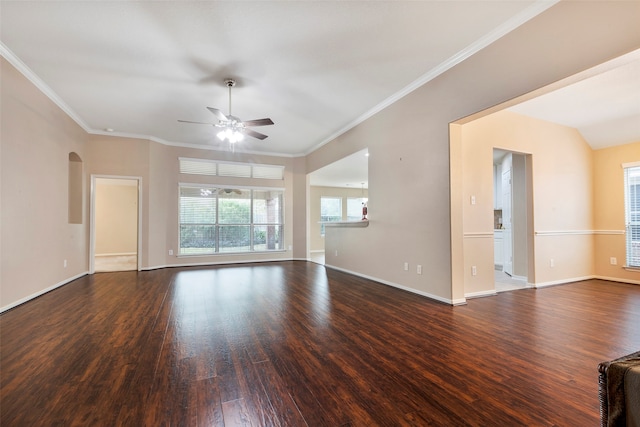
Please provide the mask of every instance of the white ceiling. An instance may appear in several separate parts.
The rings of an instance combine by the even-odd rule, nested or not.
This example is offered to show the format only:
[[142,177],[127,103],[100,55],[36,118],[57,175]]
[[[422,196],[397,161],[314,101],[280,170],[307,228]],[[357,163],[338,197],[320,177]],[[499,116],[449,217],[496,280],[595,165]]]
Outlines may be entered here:
[[310,185],[314,186],[337,187],[368,189],[368,149],[364,149],[317,170],[310,174]]
[[517,113],[552,122],[577,129],[592,148],[597,149],[640,141],[640,50],[626,56],[632,59],[627,62],[596,75],[514,106],[508,109]]
[[244,120],[271,117],[276,125],[256,129],[270,136],[263,142],[248,137],[235,151],[297,155],[306,154],[462,60],[555,3],[551,1],[511,1],[255,1],[0,1],[0,52],[29,77],[90,133],[104,133],[108,127],[118,135],[145,137],[168,144],[228,149],[214,138],[213,127],[178,123],[178,119],[209,122],[214,118],[204,107],[215,107],[227,112],[227,90],[222,80],[234,77],[238,83],[233,92],[233,113]]
[[[289,155],[307,154],[552,5],[556,1],[310,1],[298,2],[264,1],[208,2],[190,1],[0,1],[0,53],[24,73],[88,132],[99,134],[113,128],[113,134],[149,138],[163,143],[227,150],[214,136],[215,130],[208,126],[177,123],[177,119],[213,122],[206,105],[227,111],[228,99],[224,79],[230,77],[239,81],[233,92],[233,114],[245,119],[271,117],[276,125],[255,129],[270,136],[263,142],[248,137],[235,151]],[[594,149],[640,140],[640,59],[515,106],[511,111],[576,128]],[[357,186],[367,181],[362,155],[355,155],[313,174],[314,185]]]

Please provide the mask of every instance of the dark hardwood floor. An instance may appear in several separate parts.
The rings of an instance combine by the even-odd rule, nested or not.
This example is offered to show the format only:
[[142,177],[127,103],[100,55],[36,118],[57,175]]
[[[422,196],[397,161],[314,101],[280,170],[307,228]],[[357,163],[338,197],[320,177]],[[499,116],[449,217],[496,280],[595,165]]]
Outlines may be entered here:
[[85,277],[0,315],[0,424],[4,426],[333,426],[598,426],[597,363],[640,350],[640,286],[593,280],[536,290],[520,290],[468,301],[466,306],[452,307],[403,291],[304,261],[222,267],[167,269],[145,272],[102,273]]

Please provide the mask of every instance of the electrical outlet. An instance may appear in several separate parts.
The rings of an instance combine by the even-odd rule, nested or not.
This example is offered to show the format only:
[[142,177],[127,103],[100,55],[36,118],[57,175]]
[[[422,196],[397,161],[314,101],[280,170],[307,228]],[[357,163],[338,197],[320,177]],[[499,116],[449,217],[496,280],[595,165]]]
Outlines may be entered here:
[[422,267],[421,265],[417,265],[417,274],[421,275],[422,273]]
[[471,196],[470,199],[470,201],[471,205],[475,205],[476,203],[476,198],[475,196]]
[[617,265],[617,258],[615,257],[610,257],[610,264],[613,265]]
[[63,267],[66,268],[67,266],[67,262],[66,258],[63,262]]
[[404,271],[408,271],[409,269],[409,264],[410,263],[406,262],[404,264]]
[[477,268],[476,266],[472,266],[471,269],[472,276],[476,276],[477,274]]
[[338,251],[336,248],[335,253],[336,258],[338,255]]
[[550,259],[549,264],[552,269],[555,265],[554,259]]
[[293,250],[292,249],[292,245],[289,245],[288,248],[289,251]]
[[168,253],[171,257],[173,255],[173,251],[174,250],[170,249],[169,248]]

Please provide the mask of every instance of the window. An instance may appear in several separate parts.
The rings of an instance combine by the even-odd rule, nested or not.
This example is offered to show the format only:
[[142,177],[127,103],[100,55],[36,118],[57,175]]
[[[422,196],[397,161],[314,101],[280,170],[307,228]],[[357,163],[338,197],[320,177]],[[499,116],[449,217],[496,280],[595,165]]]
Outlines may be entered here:
[[624,167],[625,206],[626,244],[626,265],[629,267],[640,268],[640,166]]
[[188,174],[237,177],[246,178],[284,180],[284,166],[274,165],[255,164],[231,162],[223,162],[205,159],[183,158],[179,157],[179,169],[181,174]]
[[347,198],[347,221],[356,221],[362,219],[363,208],[363,204],[366,199],[362,198]]
[[[342,198],[336,197],[321,197],[321,202],[320,211],[321,209],[320,220],[323,222],[331,222],[342,221]],[[325,229],[324,224],[321,224],[321,235],[324,236],[325,234]]]
[[221,253],[235,253],[283,250],[283,207],[284,191],[280,189],[252,189],[222,188],[203,186],[192,184],[180,184],[179,208],[180,236],[179,255],[207,255]]

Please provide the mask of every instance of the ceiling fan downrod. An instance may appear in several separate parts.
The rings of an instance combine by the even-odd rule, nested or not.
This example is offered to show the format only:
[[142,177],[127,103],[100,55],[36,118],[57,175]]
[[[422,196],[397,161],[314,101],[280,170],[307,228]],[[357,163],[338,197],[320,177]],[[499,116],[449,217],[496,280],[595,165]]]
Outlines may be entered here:
[[231,93],[231,88],[235,86],[236,84],[235,80],[231,79],[227,79],[223,82],[227,85],[229,92],[229,103],[228,116],[231,116],[232,114]]

